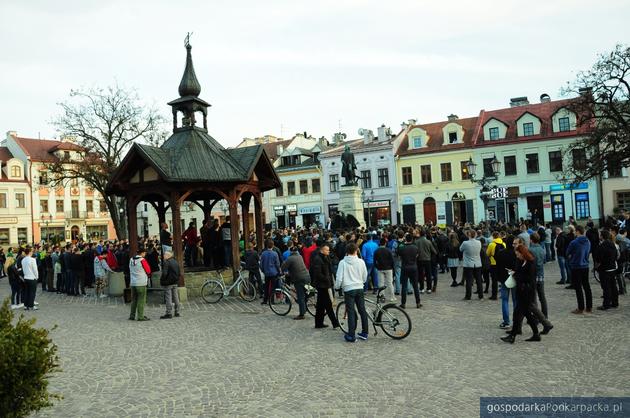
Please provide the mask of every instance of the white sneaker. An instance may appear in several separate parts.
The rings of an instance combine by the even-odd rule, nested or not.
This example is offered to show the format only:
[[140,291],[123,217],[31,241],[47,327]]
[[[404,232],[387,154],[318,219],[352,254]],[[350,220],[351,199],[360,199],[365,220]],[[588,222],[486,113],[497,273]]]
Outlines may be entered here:
[[36,306],[35,306],[31,309],[33,310],[37,310],[40,309]]
[[426,293],[429,294],[431,294],[431,290],[429,289],[427,289]]
[[422,288],[419,292],[421,293],[419,294],[424,294],[425,292],[424,288],[423,290]]
[[104,294],[102,294],[98,297],[103,298],[105,298],[109,296],[105,294]]
[[10,309],[14,310],[19,308],[19,305],[12,304],[11,306],[10,304]]
[[34,304],[34,306],[38,306],[39,304],[39,303],[35,301]]
[[19,303],[21,304],[16,305],[18,309],[21,308],[25,307],[24,306],[24,303]]

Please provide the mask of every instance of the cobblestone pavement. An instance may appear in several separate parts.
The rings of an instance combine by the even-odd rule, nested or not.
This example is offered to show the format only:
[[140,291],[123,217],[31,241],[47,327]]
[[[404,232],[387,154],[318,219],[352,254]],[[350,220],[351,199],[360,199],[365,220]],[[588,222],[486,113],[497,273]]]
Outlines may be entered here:
[[[413,331],[405,341],[393,341],[381,333],[365,342],[343,343],[340,331],[313,329],[313,320],[299,321],[274,315],[267,307],[230,298],[212,306],[199,301],[185,304],[181,319],[159,320],[164,307],[152,306],[147,309],[151,322],[129,322],[128,309],[119,299],[94,300],[39,293],[40,311],[24,313],[37,316],[39,326],[60,326],[51,335],[58,345],[63,371],[51,380],[51,390],[64,394],[64,399],[38,416],[62,417],[257,416],[265,417],[326,416],[405,416],[456,417],[479,416],[479,396],[629,396],[630,356],[630,297],[620,297],[620,309],[580,316],[569,314],[576,304],[574,292],[555,284],[558,279],[557,266],[548,264],[546,289],[554,330],[539,343],[525,343],[529,330],[511,346],[498,339],[505,333],[498,328],[501,318],[499,301],[462,301],[463,287],[449,288],[450,278],[442,273],[437,294],[423,295],[423,309],[408,309],[413,321]],[[600,302],[601,288],[593,281],[595,306]],[[0,296],[5,297],[9,288],[5,279],[0,284]]]

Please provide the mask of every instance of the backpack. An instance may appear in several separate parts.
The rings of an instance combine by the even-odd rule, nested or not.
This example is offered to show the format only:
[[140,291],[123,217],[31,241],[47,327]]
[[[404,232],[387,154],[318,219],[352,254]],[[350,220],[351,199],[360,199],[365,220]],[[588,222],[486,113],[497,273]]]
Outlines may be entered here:
[[495,245],[493,258],[496,260],[497,255],[502,252],[506,250],[506,247],[504,243],[498,244],[497,242]]

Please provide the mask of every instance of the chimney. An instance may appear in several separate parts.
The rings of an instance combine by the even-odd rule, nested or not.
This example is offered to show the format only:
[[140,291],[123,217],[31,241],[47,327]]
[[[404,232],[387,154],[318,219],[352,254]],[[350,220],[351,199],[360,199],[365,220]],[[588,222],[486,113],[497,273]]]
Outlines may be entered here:
[[519,97],[513,98],[510,99],[510,107],[515,107],[529,105],[528,97],[524,96],[523,97]]
[[359,135],[363,136],[363,143],[366,145],[373,141],[374,137],[372,130],[360,128],[358,132]]
[[337,145],[343,142],[346,138],[346,134],[341,132],[340,132],[333,134],[333,144]]
[[457,115],[453,114],[449,114],[447,118],[448,118],[448,121],[455,121],[459,119]]
[[7,140],[12,138],[13,137],[17,137],[17,132],[15,131],[7,131],[6,134],[6,138]]
[[542,93],[540,97],[540,103],[549,103],[551,101],[550,96],[546,93]]
[[409,125],[415,125],[417,121],[416,119],[409,119],[407,123]]
[[278,156],[282,154],[284,150],[284,146],[282,144],[278,144],[280,145],[277,145],[277,154]]
[[390,129],[388,128],[383,124],[378,128],[378,142],[385,142],[389,140],[390,134]]
[[582,96],[586,96],[591,94],[592,92],[592,88],[590,87],[582,87],[584,88],[580,88],[578,91],[581,97]]

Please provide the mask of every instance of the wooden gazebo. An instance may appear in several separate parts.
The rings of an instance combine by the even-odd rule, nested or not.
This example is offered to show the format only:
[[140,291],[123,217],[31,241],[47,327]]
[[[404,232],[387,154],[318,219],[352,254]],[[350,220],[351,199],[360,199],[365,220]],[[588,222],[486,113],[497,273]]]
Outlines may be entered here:
[[[137,219],[136,207],[141,202],[148,202],[156,209],[160,223],[165,222],[167,209],[171,209],[172,221],[173,251],[182,271],[179,286],[184,286],[184,278],[181,218],[180,208],[184,202],[193,202],[202,208],[208,220],[213,206],[224,198],[227,202],[231,219],[232,255],[234,271],[238,268],[240,259],[239,240],[240,224],[237,205],[241,205],[242,231],[249,231],[249,208],[253,198],[256,238],[260,249],[263,241],[262,192],[279,187],[281,183],[273,167],[261,145],[242,148],[226,149],[207,133],[207,109],[210,105],[199,97],[201,88],[194,71],[191,54],[191,45],[186,41],[187,54],[185,70],[179,88],[179,98],[168,103],[172,107],[173,121],[173,134],[159,148],[136,143],[131,148],[110,180],[107,189],[108,193],[126,197],[130,247],[131,255],[136,253],[138,246]],[[196,126],[197,114],[201,114],[203,126]]]

